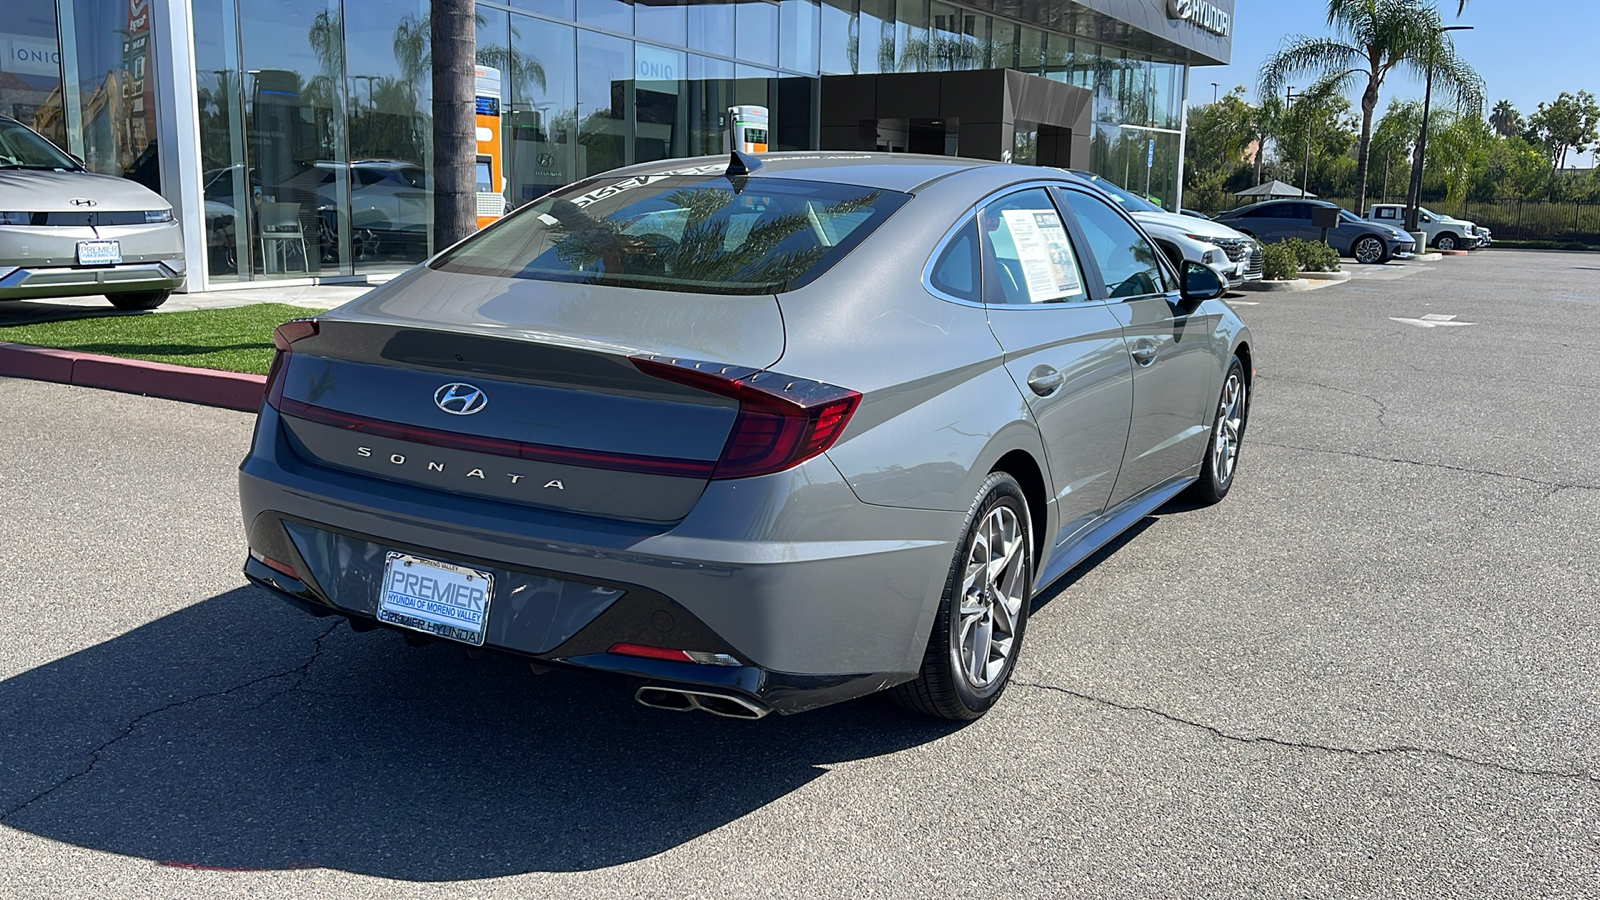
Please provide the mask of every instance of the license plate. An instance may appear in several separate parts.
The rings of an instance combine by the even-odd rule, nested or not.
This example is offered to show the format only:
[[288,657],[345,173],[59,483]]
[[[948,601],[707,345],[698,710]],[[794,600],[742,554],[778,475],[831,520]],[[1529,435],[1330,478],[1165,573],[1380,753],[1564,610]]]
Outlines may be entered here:
[[379,621],[478,646],[484,643],[489,604],[492,596],[492,575],[482,571],[396,552],[388,552],[376,616]]
[[77,245],[77,259],[79,265],[116,265],[122,262],[119,241],[79,241]]

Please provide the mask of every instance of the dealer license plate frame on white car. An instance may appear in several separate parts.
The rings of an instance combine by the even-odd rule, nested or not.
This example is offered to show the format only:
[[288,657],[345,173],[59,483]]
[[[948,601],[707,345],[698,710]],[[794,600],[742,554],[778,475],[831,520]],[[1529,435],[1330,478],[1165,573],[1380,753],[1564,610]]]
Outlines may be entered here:
[[393,551],[387,553],[376,618],[382,622],[480,647],[485,640],[490,605],[493,597],[493,577],[491,573],[467,567]]
[[79,265],[88,266],[105,266],[121,264],[120,242],[113,240],[77,241],[77,261]]

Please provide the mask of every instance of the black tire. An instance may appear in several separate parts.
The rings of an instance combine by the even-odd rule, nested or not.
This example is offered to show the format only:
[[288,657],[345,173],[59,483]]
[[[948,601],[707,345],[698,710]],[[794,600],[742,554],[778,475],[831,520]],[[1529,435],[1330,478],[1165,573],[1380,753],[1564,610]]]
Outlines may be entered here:
[[[1382,264],[1389,261],[1391,254],[1387,243],[1376,235],[1368,234],[1359,237],[1352,241],[1350,247],[1350,255],[1358,262],[1365,264]],[[1364,260],[1360,259],[1359,248],[1369,241],[1374,242],[1380,250],[1378,257],[1374,259]]]
[[[1018,482],[1006,472],[993,472],[984,480],[968,513],[917,679],[892,688],[890,695],[899,704],[914,711],[949,720],[971,720],[980,717],[996,703],[1006,687],[1022,647],[1032,595],[1034,552],[1027,500]],[[1020,525],[1021,603],[1011,631],[1009,649],[999,673],[982,686],[976,685],[959,660],[961,606],[959,599],[965,575],[982,527],[997,510],[1007,508]],[[1009,564],[1002,571],[1012,573]]]
[[162,305],[170,297],[171,291],[153,291],[149,292],[127,293],[107,295],[107,298],[116,309],[129,311],[152,310]]
[[[1243,437],[1248,424],[1249,404],[1249,382],[1240,359],[1235,355],[1228,367],[1219,397],[1218,407],[1201,464],[1201,476],[1186,492],[1189,499],[1201,505],[1215,504],[1225,498],[1236,478]],[[1231,462],[1224,471],[1219,471],[1218,456],[1222,434],[1230,425],[1225,421],[1230,389],[1236,386],[1239,393],[1238,397],[1239,409],[1236,425],[1231,426],[1235,433]]]
[[1443,232],[1435,240],[1435,248],[1442,250],[1454,250],[1458,248],[1459,244],[1459,239],[1455,234],[1448,232]]

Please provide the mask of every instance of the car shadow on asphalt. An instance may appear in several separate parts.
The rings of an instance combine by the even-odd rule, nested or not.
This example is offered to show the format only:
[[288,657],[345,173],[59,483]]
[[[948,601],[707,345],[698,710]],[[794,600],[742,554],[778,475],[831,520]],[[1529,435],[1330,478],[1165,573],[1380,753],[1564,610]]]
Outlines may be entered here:
[[111,306],[108,301],[96,306],[51,303],[47,301],[7,301],[0,304],[0,341],[4,341],[4,327],[92,318],[147,315],[153,311],[119,310]]
[[[340,619],[313,620],[256,588],[242,586],[0,683],[0,824],[57,841],[186,868],[241,870],[329,868],[393,879],[439,881],[601,868],[654,856],[731,823],[827,774],[828,765],[891,753],[949,736],[959,725],[915,717],[876,697],[758,723],[644,709],[631,702],[632,681],[559,669],[538,677],[510,656],[471,660],[456,646],[409,647],[395,632],[356,634]],[[750,840],[783,840],[756,830]]]

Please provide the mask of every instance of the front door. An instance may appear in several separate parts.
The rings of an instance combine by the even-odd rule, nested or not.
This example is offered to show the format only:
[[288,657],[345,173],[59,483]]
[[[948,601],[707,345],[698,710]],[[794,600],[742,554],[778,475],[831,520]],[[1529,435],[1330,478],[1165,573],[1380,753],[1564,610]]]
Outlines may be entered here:
[[1218,315],[1186,310],[1181,300],[1176,277],[1164,266],[1157,250],[1121,211],[1088,192],[1069,189],[1059,192],[1076,219],[1110,300],[1109,308],[1122,327],[1133,378],[1133,405],[1125,457],[1108,505],[1113,508],[1177,477],[1189,475],[1205,449],[1211,412],[1220,388],[1220,364],[1214,335]]
[[1105,510],[1124,454],[1133,397],[1131,363],[1124,344],[1122,325],[1105,300],[1089,290],[1078,247],[1045,188],[1023,189],[988,202],[978,212],[984,295],[992,330],[1003,349],[1006,367],[1022,392],[1042,434],[1060,525],[1054,544],[1061,544],[1080,532]]

